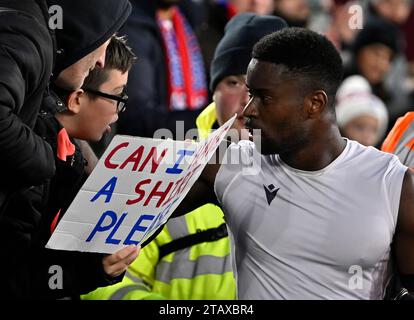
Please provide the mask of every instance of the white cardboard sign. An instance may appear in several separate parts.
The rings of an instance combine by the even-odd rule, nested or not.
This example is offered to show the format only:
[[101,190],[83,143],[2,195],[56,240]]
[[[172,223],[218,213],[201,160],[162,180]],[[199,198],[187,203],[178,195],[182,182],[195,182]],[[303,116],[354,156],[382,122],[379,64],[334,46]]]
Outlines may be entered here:
[[46,246],[52,249],[89,252],[113,253],[130,244],[140,244],[152,235],[171,215],[184,198],[223,139],[234,121],[235,116],[206,139],[198,143],[141,138],[128,136],[115,136],[113,140],[59,223]]

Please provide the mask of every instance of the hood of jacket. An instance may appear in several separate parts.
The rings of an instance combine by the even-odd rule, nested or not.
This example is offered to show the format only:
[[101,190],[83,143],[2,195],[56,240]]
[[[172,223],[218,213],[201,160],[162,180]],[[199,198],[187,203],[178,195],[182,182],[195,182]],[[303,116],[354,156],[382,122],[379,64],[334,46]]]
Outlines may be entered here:
[[56,78],[63,70],[72,65],[98,48],[103,44],[124,25],[131,12],[131,5],[128,0],[75,0],[71,1],[63,0],[46,0],[49,7],[56,5],[62,7],[63,21],[63,28],[55,30],[57,44],[56,59],[53,77]]

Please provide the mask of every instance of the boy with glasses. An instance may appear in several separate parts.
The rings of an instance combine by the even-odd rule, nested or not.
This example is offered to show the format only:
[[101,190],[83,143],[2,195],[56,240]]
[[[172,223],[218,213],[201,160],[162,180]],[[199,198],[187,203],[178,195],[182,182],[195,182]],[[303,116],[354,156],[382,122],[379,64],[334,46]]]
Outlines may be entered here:
[[129,71],[134,61],[135,57],[130,48],[127,47],[125,39],[116,36],[112,38],[107,54],[108,56],[105,63],[105,68],[93,70],[85,80],[82,88],[71,92],[65,91],[58,87],[54,86],[53,89],[66,104],[55,115],[56,120],[67,130],[68,136],[72,138],[94,142],[98,141],[103,137],[104,133],[111,131],[110,125],[114,123],[118,120],[118,115],[125,110],[128,97],[125,92],[126,85]]
[[118,114],[122,112],[126,109],[126,105],[128,98],[127,94],[123,91],[120,96],[108,94],[100,91],[86,88],[82,88],[84,91],[90,94],[94,95],[98,97],[102,97],[107,99],[116,101],[117,103],[117,112]]
[[54,230],[59,220],[65,212],[81,187],[87,176],[85,169],[86,161],[80,149],[74,139],[93,141],[99,140],[105,132],[110,130],[109,125],[118,120],[118,113],[124,109],[127,98],[124,92],[128,77],[128,73],[136,57],[127,45],[125,39],[114,36],[111,40],[106,53],[105,67],[101,69],[94,69],[85,80],[84,85],[85,89],[80,89],[70,92],[55,88],[58,96],[48,102],[59,106],[58,112],[54,113],[46,110],[53,110],[53,106],[48,106],[42,111],[36,124],[35,131],[52,146],[55,155],[56,173],[50,183],[47,203],[43,211],[42,227],[34,256],[27,259],[37,259],[37,269],[33,271],[40,275],[51,263],[61,266],[64,276],[62,290],[49,290],[48,282],[41,279],[35,285],[40,298],[48,298],[77,297],[100,286],[106,286],[120,281],[126,268],[138,255],[139,249],[134,246],[127,247],[111,255],[53,250],[45,249],[44,247]]

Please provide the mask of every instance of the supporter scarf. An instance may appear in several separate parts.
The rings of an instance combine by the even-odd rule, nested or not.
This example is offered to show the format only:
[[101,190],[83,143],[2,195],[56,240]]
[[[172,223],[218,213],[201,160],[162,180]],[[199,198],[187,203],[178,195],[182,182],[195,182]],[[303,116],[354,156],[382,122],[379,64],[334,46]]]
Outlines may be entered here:
[[205,106],[208,100],[208,94],[205,74],[202,56],[196,37],[188,22],[178,9],[174,8],[172,23],[158,18],[158,22],[164,42],[164,46],[167,59],[168,81],[170,108],[172,110],[195,110]]

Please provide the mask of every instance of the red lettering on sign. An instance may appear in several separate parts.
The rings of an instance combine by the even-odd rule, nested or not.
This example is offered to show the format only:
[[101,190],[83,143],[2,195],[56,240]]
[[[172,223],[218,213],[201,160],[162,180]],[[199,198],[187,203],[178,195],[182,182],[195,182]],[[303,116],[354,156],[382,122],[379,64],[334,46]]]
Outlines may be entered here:
[[134,163],[134,165],[132,169],[132,171],[136,171],[138,167],[144,151],[144,146],[141,146],[129,156],[120,167],[120,169],[124,169],[128,163]]
[[141,181],[136,185],[135,190],[135,191],[139,196],[139,197],[133,200],[127,200],[126,204],[128,205],[132,205],[137,203],[141,201],[145,196],[145,191],[141,189],[142,186],[148,184],[150,184],[152,180],[150,179],[146,179]]
[[122,148],[126,147],[130,144],[127,142],[125,142],[115,147],[109,154],[106,158],[104,164],[106,168],[111,169],[115,169],[119,166],[110,162],[111,159],[118,150]]
[[151,173],[155,173],[160,163],[166,154],[168,150],[169,149],[164,149],[161,154],[159,158],[157,158],[157,148],[155,147],[153,147],[145,160],[141,166],[139,170],[139,171],[143,171],[145,167],[148,163],[151,158],[152,160],[151,169]]
[[147,206],[152,199],[152,198],[157,197],[159,197],[160,198],[156,205],[157,209],[162,203],[165,199],[170,191],[174,183],[172,182],[169,183],[167,187],[164,191],[158,191],[159,188],[162,183],[162,181],[158,181],[157,183],[147,198],[144,204],[144,206]]

